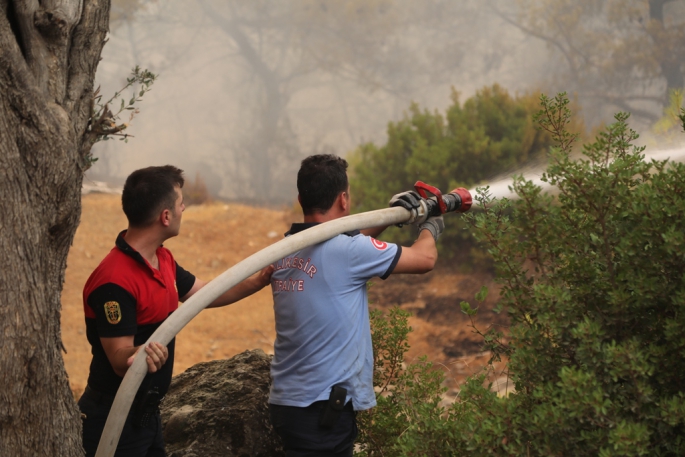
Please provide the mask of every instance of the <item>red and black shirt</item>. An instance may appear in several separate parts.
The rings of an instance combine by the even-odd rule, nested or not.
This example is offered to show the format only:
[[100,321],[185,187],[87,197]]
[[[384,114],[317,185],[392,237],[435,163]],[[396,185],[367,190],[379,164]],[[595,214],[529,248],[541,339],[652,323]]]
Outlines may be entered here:
[[[156,252],[159,262],[159,269],[155,269],[124,240],[126,231],[122,231],[117,238],[115,246],[90,276],[84,288],[83,296],[87,338],[92,347],[92,358],[88,383],[96,391],[114,396],[122,380],[113,370],[100,341],[100,337],[134,336],[134,346],[143,345],[167,317],[178,308],[179,298],[185,296],[194,285],[195,277],[176,263],[170,251],[161,245]],[[169,355],[167,361],[157,373],[147,375],[143,384],[147,389],[156,385],[163,396],[166,392],[171,380],[173,368],[175,338],[167,346]]]

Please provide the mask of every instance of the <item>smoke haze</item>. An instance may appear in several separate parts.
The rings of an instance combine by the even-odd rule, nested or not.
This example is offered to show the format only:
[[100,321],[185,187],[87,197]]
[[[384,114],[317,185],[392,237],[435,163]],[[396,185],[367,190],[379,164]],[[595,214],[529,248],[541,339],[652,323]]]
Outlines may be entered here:
[[[548,80],[560,68],[547,44],[507,22],[512,10],[491,7],[499,2],[454,1],[434,0],[423,2],[379,0],[326,2],[311,0],[290,0],[237,2],[214,0],[174,0],[139,2],[114,0],[113,9],[127,13],[113,18],[110,35],[96,78],[106,99],[123,86],[132,67],[139,65],[159,75],[127,132],[135,138],[100,142],[92,150],[98,160],[88,174],[91,179],[122,181],[134,168],[171,163],[183,168],[191,181],[199,174],[217,197],[264,204],[289,204],[296,197],[295,176],[300,160],[311,153],[330,152],[345,156],[362,142],[384,143],[388,122],[400,119],[413,101],[423,109],[443,111],[449,105],[452,86],[464,101],[482,87],[498,83],[513,94],[553,87]],[[605,114],[584,112],[587,117],[600,118]]]

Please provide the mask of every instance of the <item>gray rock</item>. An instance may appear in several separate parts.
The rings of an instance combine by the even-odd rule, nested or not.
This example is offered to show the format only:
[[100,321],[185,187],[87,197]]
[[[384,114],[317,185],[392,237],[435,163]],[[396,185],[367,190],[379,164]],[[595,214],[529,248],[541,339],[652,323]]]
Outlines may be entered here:
[[270,357],[260,350],[244,351],[230,359],[199,363],[173,378],[170,388],[161,406],[161,412],[168,457],[207,457],[222,456],[259,457],[284,456],[280,439],[274,432],[269,420],[268,399],[270,384]]

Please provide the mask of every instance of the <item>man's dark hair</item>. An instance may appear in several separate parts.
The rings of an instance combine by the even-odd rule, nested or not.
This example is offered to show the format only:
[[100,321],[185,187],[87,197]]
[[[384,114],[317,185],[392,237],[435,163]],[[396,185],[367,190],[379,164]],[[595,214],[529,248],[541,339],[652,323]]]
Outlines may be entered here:
[[145,227],[151,224],[163,209],[173,209],[176,201],[177,195],[175,191],[175,186],[184,187],[183,170],[170,165],[156,166],[136,170],[128,176],[124,185],[122,195],[122,207],[131,227]]
[[346,171],[348,166],[347,161],[335,155],[327,154],[323,155],[312,155],[303,160],[297,176],[297,186],[304,215],[309,215],[317,212],[324,213],[330,209],[340,193],[348,190],[348,180]]

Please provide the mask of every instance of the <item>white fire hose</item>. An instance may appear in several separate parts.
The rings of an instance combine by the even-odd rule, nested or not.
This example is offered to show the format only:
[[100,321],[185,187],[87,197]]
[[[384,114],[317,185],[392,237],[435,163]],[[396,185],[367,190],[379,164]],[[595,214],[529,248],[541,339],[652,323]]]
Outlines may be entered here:
[[[165,346],[202,310],[229,289],[265,267],[306,247],[317,244],[348,231],[405,223],[417,216],[403,207],[393,207],[344,217],[320,224],[290,236],[263,249],[233,266],[211,281],[191,297],[162,323],[145,344],[157,342]],[[146,352],[141,350],[137,353],[132,364],[128,369],[117,392],[105,425],[96,453],[95,457],[112,457],[116,450],[124,424],[135,396],[147,372]],[[447,211],[465,211],[471,206],[471,195],[464,189],[458,194],[460,198],[457,207],[448,207]],[[458,189],[442,197],[446,200],[455,192],[463,189]]]

